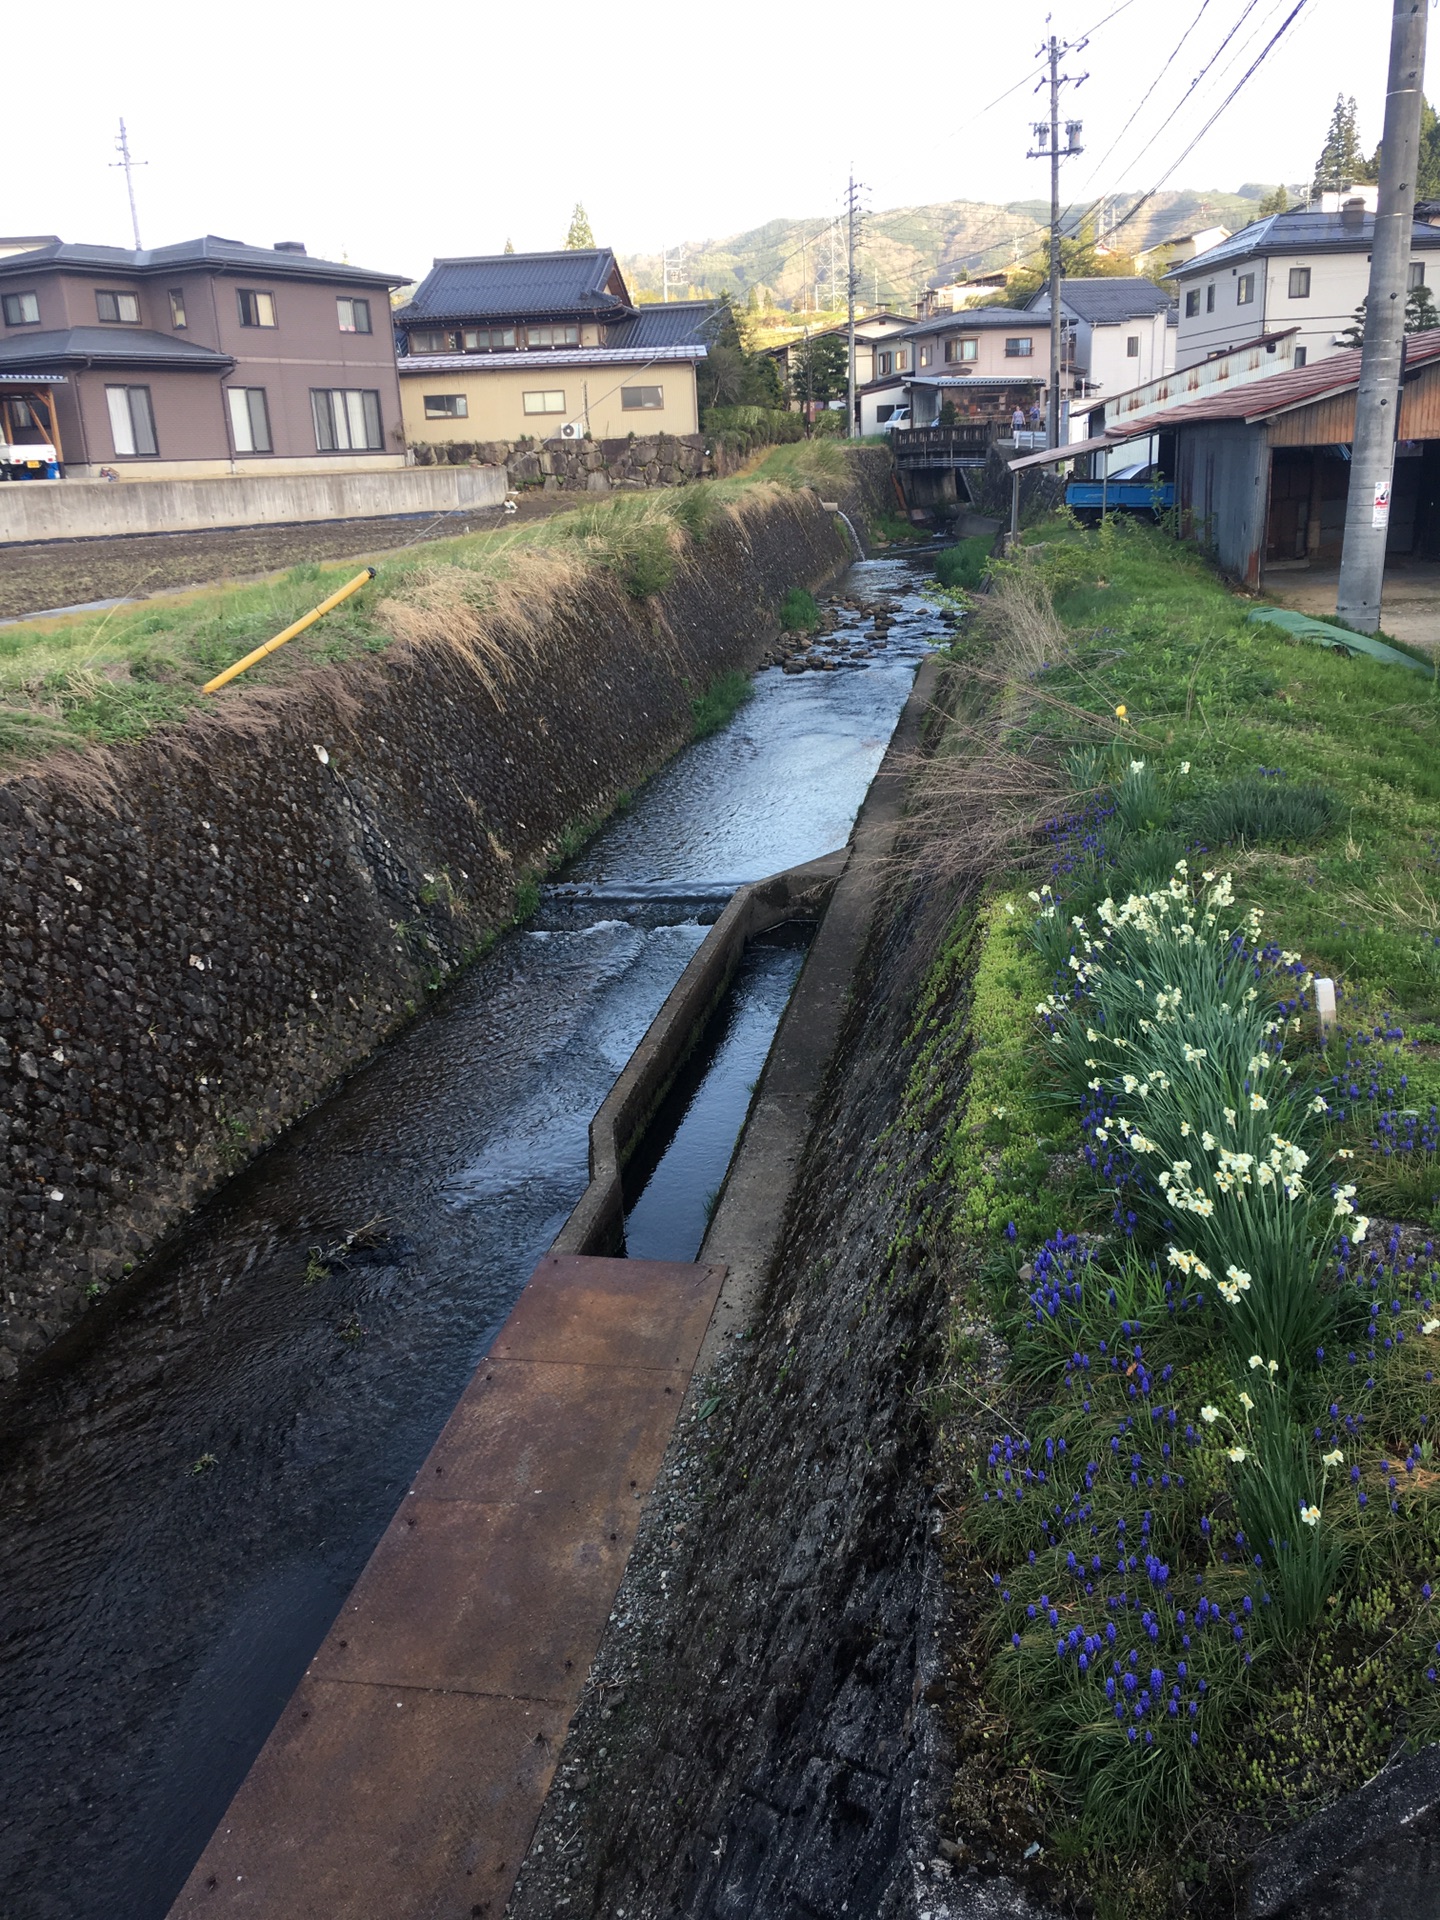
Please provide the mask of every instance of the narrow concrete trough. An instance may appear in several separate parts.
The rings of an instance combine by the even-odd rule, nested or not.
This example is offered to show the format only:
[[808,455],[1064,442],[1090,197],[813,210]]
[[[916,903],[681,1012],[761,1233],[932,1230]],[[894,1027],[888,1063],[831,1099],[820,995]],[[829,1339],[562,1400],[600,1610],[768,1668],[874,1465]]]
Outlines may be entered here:
[[724,1275],[724,1267],[549,1254],[541,1261],[171,1911],[172,1919],[219,1915],[301,1920],[445,1920],[502,1913],[537,1817],[680,1406]]

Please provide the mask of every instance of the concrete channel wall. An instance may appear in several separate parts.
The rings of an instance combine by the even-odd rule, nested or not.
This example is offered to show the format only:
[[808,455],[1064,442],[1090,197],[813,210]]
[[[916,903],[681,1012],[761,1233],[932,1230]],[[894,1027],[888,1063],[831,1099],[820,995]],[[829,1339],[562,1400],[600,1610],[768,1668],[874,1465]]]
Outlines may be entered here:
[[228,477],[181,480],[78,480],[21,482],[0,486],[0,544],[148,534],[432,513],[500,506],[508,483],[502,467],[430,467],[298,474],[248,473]]
[[[513,916],[519,883],[544,866],[566,830],[601,816],[691,737],[691,698],[723,672],[754,665],[774,636],[776,607],[789,587],[831,579],[850,559],[843,531],[813,493],[799,491],[724,517],[684,557],[665,593],[637,603],[606,573],[591,574],[515,635],[516,676],[498,701],[448,644],[396,646],[361,667],[318,669],[284,688],[240,690],[179,728],[118,749],[65,754],[0,784],[0,1241],[7,1277],[0,1303],[0,1387],[82,1317],[100,1331],[129,1271],[192,1208],[405,1023]],[[876,482],[868,463],[844,502],[857,518]]]

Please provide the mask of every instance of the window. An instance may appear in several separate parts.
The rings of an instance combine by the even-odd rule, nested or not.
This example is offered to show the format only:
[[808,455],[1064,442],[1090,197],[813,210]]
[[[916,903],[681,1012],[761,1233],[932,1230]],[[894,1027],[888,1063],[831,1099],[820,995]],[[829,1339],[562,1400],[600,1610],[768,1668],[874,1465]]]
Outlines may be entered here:
[[426,354],[448,352],[451,348],[451,337],[448,332],[435,330],[412,330],[409,334],[409,351],[414,354]]
[[96,300],[98,317],[103,323],[138,324],[140,317],[138,294],[131,292],[119,292],[96,290]]
[[1134,334],[1126,337],[1126,357],[1138,358],[1140,353],[1140,338]]
[[13,326],[38,324],[40,318],[37,295],[33,292],[6,293],[3,297],[3,311],[6,324]]
[[117,457],[133,457],[154,456],[158,453],[149,388],[144,386],[106,386],[106,397],[110,420],[114,450]]
[[907,371],[909,367],[909,349],[901,348],[896,351],[896,365],[897,371]]
[[527,327],[526,331],[526,344],[532,348],[574,346],[579,344],[579,325]]
[[622,410],[651,410],[663,408],[663,387],[659,385],[641,385],[622,387],[621,398]]
[[894,355],[892,351],[877,352],[875,357],[876,371],[877,376],[890,375],[894,370]]
[[918,365],[922,368],[932,365],[933,349],[928,345],[921,345],[918,350]]
[[491,351],[514,350],[516,346],[516,331],[513,327],[465,329],[462,336],[462,344],[465,351]]
[[237,453],[270,453],[272,448],[265,389],[229,388],[227,394],[234,445]]
[[241,326],[271,328],[276,326],[275,308],[273,295],[267,292],[244,290],[237,290],[237,297],[240,322]]
[[1198,288],[1187,291],[1185,298],[1185,317],[1197,317],[1200,310],[1200,292]]
[[973,362],[977,359],[978,342],[975,338],[967,339],[948,339],[945,344],[945,358],[947,362]]
[[563,390],[543,390],[541,391],[526,391],[523,395],[523,411],[527,414],[559,414],[565,412],[565,396]]
[[339,331],[347,333],[370,334],[372,330],[369,300],[364,298],[337,297],[337,307]]
[[1419,261],[1410,263],[1408,279],[1408,286],[1411,291],[1426,285],[1425,272],[1425,264]]
[[1311,272],[1309,268],[1298,267],[1289,269],[1288,282],[1288,294],[1291,299],[1303,299],[1310,297],[1311,287]]
[[1236,286],[1236,301],[1237,305],[1253,304],[1254,296],[1255,276],[1252,272],[1238,276]]
[[185,329],[187,325],[184,290],[171,290],[168,294],[172,319],[172,327],[178,330]]
[[1205,309],[1207,313],[1213,313],[1215,309],[1216,288],[1213,282],[1207,286],[1205,293]]
[[318,451],[365,450],[380,450],[382,446],[380,409],[378,392],[357,390],[317,390],[310,391]]
[[429,419],[468,418],[468,397],[463,394],[428,394],[423,396],[424,416]]
[[1298,346],[1294,349],[1293,364],[1295,368],[1303,368],[1308,362],[1308,349],[1303,346]]
[[1033,342],[1031,337],[1010,337],[1005,340],[1005,356],[1013,358],[1031,357],[1033,350]]

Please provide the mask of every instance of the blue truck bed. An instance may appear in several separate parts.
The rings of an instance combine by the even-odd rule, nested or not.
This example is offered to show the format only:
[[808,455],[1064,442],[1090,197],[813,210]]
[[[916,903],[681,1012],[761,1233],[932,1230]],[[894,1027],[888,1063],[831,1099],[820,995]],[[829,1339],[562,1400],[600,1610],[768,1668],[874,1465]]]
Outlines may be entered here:
[[1174,486],[1171,482],[1158,483],[1147,481],[1120,481],[1076,480],[1069,483],[1066,490],[1066,504],[1072,508],[1093,509],[1122,507],[1150,511],[1163,511],[1174,505]]

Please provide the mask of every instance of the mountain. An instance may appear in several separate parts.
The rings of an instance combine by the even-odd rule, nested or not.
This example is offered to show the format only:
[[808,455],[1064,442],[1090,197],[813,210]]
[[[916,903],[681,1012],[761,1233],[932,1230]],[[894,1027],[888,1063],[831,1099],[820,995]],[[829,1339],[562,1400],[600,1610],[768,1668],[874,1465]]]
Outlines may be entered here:
[[[857,259],[862,298],[867,305],[909,305],[922,288],[992,269],[1032,253],[1042,241],[1049,203],[1033,199],[1002,205],[960,200],[880,211],[865,216]],[[834,305],[843,297],[843,229],[838,218],[777,219],[743,233],[678,246],[670,255],[671,295],[729,292],[743,302],[754,288],[778,304]],[[1252,220],[1269,185],[1249,182],[1236,192],[1178,190],[1155,193],[1131,219],[1123,220],[1141,194],[1121,192],[1107,196],[1096,221],[1100,228],[1124,220],[1115,235],[1115,247],[1130,253],[1202,226],[1221,224],[1235,231]],[[619,256],[633,292],[660,293],[664,268],[660,254]]]

